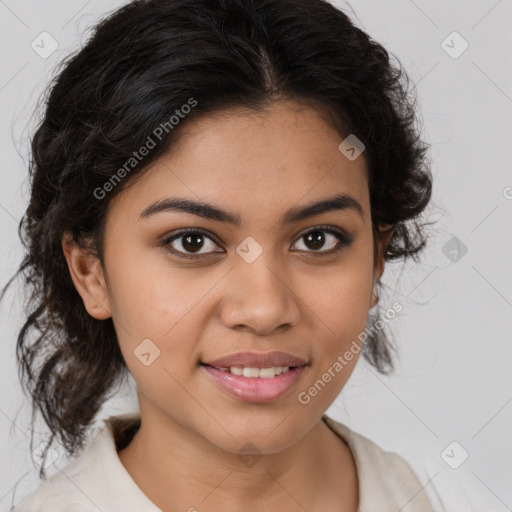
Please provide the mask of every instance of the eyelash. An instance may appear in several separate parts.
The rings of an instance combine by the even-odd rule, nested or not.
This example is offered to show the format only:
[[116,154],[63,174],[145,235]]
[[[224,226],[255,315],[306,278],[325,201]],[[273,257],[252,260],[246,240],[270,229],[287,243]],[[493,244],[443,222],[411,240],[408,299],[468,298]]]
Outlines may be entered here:
[[[307,231],[302,233],[296,240],[299,241],[300,239],[313,232],[319,231],[331,234],[338,239],[338,244],[336,248],[326,251],[302,251],[317,256],[326,256],[337,252],[341,250],[352,243],[352,239],[342,231],[329,226],[320,225],[312,228]],[[172,242],[189,234],[197,234],[205,236],[217,244],[215,240],[208,232],[198,228],[187,228],[162,241],[162,246],[164,247],[177,256],[188,259],[196,259],[210,255],[218,251],[194,255],[181,252],[176,250],[170,246]]]

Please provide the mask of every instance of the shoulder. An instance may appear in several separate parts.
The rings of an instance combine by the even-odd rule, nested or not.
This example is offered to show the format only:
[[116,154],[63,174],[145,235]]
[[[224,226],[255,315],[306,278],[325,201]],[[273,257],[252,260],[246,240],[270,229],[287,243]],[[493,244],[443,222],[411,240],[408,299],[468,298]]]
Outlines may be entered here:
[[385,450],[370,439],[354,431],[347,426],[325,415],[322,417],[327,425],[345,441],[351,450],[355,462],[358,475],[361,512],[366,512],[394,510],[407,506],[407,510],[411,512],[434,512],[431,502],[425,490],[425,484],[420,481],[417,475],[407,461],[397,453]]
[[85,461],[85,452],[56,473],[41,482],[39,486],[33,491],[22,499],[20,503],[11,510],[13,512],[45,512],[50,509],[54,512],[87,512],[94,510],[84,494],[73,482],[82,480]]
[[159,510],[151,504],[132,480],[117,456],[117,448],[127,442],[127,438],[137,425],[138,415],[132,413],[107,418],[87,442],[81,454],[57,472],[40,483],[39,487],[26,496],[10,512],[73,512],[91,512],[115,510],[122,510],[129,512],[133,510],[153,512]]

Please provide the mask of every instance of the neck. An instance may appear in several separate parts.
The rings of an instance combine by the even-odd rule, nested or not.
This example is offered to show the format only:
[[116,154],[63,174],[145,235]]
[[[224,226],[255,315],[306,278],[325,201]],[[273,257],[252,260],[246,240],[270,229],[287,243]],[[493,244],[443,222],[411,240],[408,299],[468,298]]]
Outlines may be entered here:
[[337,510],[343,510],[354,511],[356,506],[357,482],[355,478],[355,467],[349,448],[321,419],[295,443],[276,453],[247,456],[223,450],[186,426],[168,420],[160,421],[150,414],[145,415],[141,407],[142,424],[129,445],[119,451],[119,458],[136,483],[151,501],[165,512],[189,510],[256,511],[267,505],[269,509],[292,509],[314,511],[319,504],[319,495],[331,504],[334,491],[340,500],[337,504]]

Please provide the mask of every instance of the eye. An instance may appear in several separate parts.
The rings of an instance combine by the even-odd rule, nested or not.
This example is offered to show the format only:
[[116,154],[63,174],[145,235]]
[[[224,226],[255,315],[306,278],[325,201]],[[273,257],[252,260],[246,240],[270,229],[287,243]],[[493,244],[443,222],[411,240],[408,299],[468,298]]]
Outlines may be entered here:
[[[304,240],[304,244],[306,248],[306,252],[318,252],[318,255],[332,254],[351,244],[352,239],[342,231],[329,226],[318,226],[302,234],[299,238],[299,241]],[[318,251],[324,247],[326,244],[328,250]],[[312,251],[308,250],[307,249],[312,249]]]
[[[187,228],[162,241],[162,245],[179,257],[190,258],[196,258],[217,252],[223,252],[223,250],[214,250],[218,245],[208,233],[198,228]],[[347,235],[341,230],[328,226],[318,226],[304,233],[299,237],[299,241],[304,240],[305,252],[318,253],[319,256],[333,253],[338,251],[352,243],[352,238]],[[328,250],[319,251],[326,245]]]
[[[184,230],[183,230],[169,238],[165,239],[162,243],[163,247],[168,247],[170,251],[180,257],[193,258],[216,252],[223,252],[208,250],[213,248],[217,245],[211,237],[206,234],[208,233],[196,228],[189,228]],[[199,252],[206,247],[207,251]],[[207,239],[210,243],[204,243]],[[176,242],[176,245],[172,245]]]

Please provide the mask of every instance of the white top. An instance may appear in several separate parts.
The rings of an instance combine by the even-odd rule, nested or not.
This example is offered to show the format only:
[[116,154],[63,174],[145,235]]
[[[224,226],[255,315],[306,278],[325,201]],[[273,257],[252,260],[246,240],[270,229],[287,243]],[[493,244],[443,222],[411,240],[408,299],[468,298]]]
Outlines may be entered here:
[[[82,453],[63,468],[42,482],[40,486],[23,499],[11,512],[106,512],[162,512],[140,489],[122,464],[117,453],[118,429],[113,427],[113,420],[116,424],[131,425],[140,419],[139,413],[127,413],[106,419],[95,436],[87,442]],[[433,484],[423,485],[409,464],[397,453],[385,451],[369,439],[353,431],[348,427],[323,414],[324,422],[347,443],[354,457],[358,476],[360,501],[357,512],[395,512],[403,508],[409,512],[437,512],[433,507],[427,489]]]

